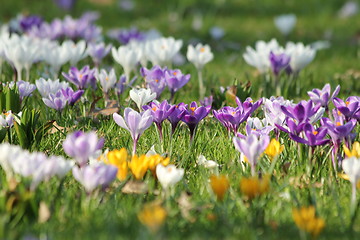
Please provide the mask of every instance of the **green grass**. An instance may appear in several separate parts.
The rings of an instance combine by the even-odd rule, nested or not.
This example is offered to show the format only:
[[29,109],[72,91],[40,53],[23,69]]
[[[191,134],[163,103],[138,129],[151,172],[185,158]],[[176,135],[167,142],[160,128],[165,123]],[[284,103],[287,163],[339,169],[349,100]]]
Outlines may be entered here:
[[[168,211],[167,219],[157,235],[153,235],[139,222],[137,215],[146,203],[161,199],[158,192],[160,188],[149,172],[144,180],[149,186],[149,194],[125,194],[121,192],[124,183],[116,181],[104,192],[98,192],[92,196],[87,196],[83,188],[70,174],[62,181],[54,179],[47,183],[43,183],[26,199],[28,179],[23,179],[15,191],[11,191],[2,170],[0,188],[0,238],[18,239],[24,236],[48,237],[52,239],[197,239],[300,239],[300,234],[292,218],[292,209],[299,206],[315,205],[318,215],[326,221],[326,227],[318,239],[355,239],[360,233],[360,216],[355,219],[353,227],[349,229],[350,221],[349,211],[351,188],[350,183],[338,177],[333,171],[329,155],[330,147],[316,148],[314,164],[310,164],[307,146],[299,153],[296,145],[283,133],[280,139],[285,148],[272,173],[270,191],[251,202],[246,201],[239,188],[239,182],[242,177],[251,175],[249,167],[243,169],[238,160],[239,156],[225,130],[214,118],[207,117],[199,126],[194,144],[190,147],[188,127],[182,123],[171,143],[166,133],[164,153],[171,154],[171,162],[185,169],[184,179],[176,185],[173,195],[162,203]],[[301,72],[299,77],[302,87],[300,95],[290,92],[285,97],[296,100],[308,98],[306,92],[314,88],[319,88],[329,82],[333,86],[341,84],[340,98],[359,94],[360,87],[355,77],[350,76],[336,77],[350,69],[359,70],[359,47],[357,41],[359,15],[346,19],[338,19],[336,14],[343,1],[298,1],[294,0],[280,1],[265,0],[260,2],[254,0],[232,1],[192,1],[188,0],[170,1],[136,1],[136,8],[131,12],[125,12],[114,6],[99,6],[80,0],[72,14],[79,17],[84,10],[97,10],[102,14],[97,23],[107,30],[111,28],[136,26],[140,29],[158,28],[165,36],[171,36],[185,40],[181,53],[186,54],[186,46],[190,39],[195,38],[211,45],[216,59],[204,67],[208,96],[211,88],[231,85],[235,79],[243,82],[250,81],[252,85],[252,99],[263,97],[263,78],[243,60],[242,55],[247,45],[254,46],[255,41],[277,38],[281,44],[287,43],[273,25],[273,16],[284,13],[296,13],[298,20],[295,30],[288,39],[308,43],[323,39],[326,31],[332,32],[331,48],[319,51],[314,61]],[[131,153],[132,142],[129,133],[115,124],[111,117],[82,118],[78,110],[67,109],[60,121],[54,111],[45,107],[37,92],[28,103],[33,107],[42,110],[41,121],[55,119],[69,127],[68,131],[47,134],[38,146],[31,150],[43,151],[48,154],[65,155],[62,145],[66,133],[79,129],[87,131],[96,130],[98,135],[105,138],[105,148],[112,150],[124,147]],[[58,10],[50,1],[3,0],[0,10],[0,20],[6,22],[21,12],[41,15],[49,21],[56,17],[63,17],[66,13]],[[215,160],[221,165],[219,172],[228,176],[231,186],[223,202],[218,202],[211,190],[208,181],[211,172],[196,165],[196,159],[200,154]],[[181,67],[182,72],[192,73],[192,80],[176,95],[176,102],[190,102],[198,99],[196,69],[188,63]],[[156,130],[153,125],[140,139],[137,152],[144,155],[153,144],[160,151]],[[227,33],[219,43],[211,39],[207,29],[215,25],[222,27]],[[183,191],[190,195],[190,217],[182,214],[182,208],[177,201]],[[45,202],[50,208],[51,218],[44,223],[38,222],[39,202]],[[197,32],[191,28],[193,16],[197,14],[203,15],[203,28]],[[266,157],[262,157],[257,168],[266,174],[271,165]],[[2,81],[10,81],[12,74],[11,67],[4,63]],[[36,64],[31,73],[31,81],[38,79],[43,64]],[[121,67],[108,57],[104,64],[114,66],[117,73],[121,73]],[[240,46],[239,50],[221,48],[230,41]],[[122,107],[135,105],[122,100]],[[12,209],[9,201],[14,195],[15,199]],[[215,220],[208,220],[209,214],[216,215]],[[91,64],[88,58],[79,65]],[[284,165],[291,163],[289,169],[285,172]],[[167,91],[161,99],[170,97]],[[275,95],[271,88],[268,94]],[[244,133],[244,124],[240,129]],[[166,131],[171,129],[167,124]]]

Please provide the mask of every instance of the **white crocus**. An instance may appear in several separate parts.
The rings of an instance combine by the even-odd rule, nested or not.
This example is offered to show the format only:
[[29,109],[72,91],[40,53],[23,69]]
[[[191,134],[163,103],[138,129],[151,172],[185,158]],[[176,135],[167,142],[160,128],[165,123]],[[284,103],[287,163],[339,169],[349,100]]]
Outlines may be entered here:
[[63,51],[66,51],[69,55],[69,59],[71,66],[76,66],[77,63],[88,55],[88,53],[86,50],[86,42],[83,40],[80,41],[76,43],[70,40],[66,41],[62,44]]
[[130,97],[137,105],[140,111],[142,111],[142,106],[156,98],[156,93],[152,93],[150,89],[141,88],[139,89],[134,89],[130,90]]
[[200,166],[204,166],[206,168],[211,169],[216,168],[220,165],[218,163],[212,160],[207,160],[204,155],[199,155],[197,160],[197,164]]
[[69,61],[71,57],[71,54],[69,50],[66,45],[61,46],[55,42],[49,42],[43,46],[43,60],[48,64],[49,64],[53,73],[54,78],[57,78],[59,72],[62,65],[63,65]]
[[316,51],[309,46],[304,46],[304,44],[302,43],[298,43],[288,42],[286,46],[285,53],[289,55],[291,57],[290,64],[291,70],[296,73],[303,69],[306,66],[314,59],[316,52]]
[[41,78],[37,80],[36,79],[35,84],[37,89],[43,98],[47,98],[49,95],[50,94],[55,94],[61,89],[65,89],[70,86],[68,82],[60,82],[60,80],[59,79],[53,80],[50,79],[46,80],[43,78]]
[[108,73],[107,74],[106,70],[102,69],[100,72],[96,72],[95,76],[98,81],[99,81],[101,86],[104,93],[108,93],[108,91],[112,88],[113,88],[117,81],[114,69],[110,69],[112,70]]
[[148,42],[145,47],[146,53],[147,58],[151,61],[153,65],[159,65],[163,67],[172,62],[175,56],[180,50],[183,44],[182,40],[176,40],[172,37],[168,37],[168,38],[163,37],[154,40],[148,41]]
[[156,168],[156,175],[159,181],[164,189],[168,189],[169,187],[173,186],[183,178],[184,173],[184,169],[179,168],[178,170],[175,166],[171,164],[167,166],[166,167],[161,164],[158,164]]
[[356,190],[357,184],[360,180],[360,159],[355,157],[350,157],[352,158],[347,158],[343,160],[342,165],[342,167],[345,173],[347,174],[352,185],[352,190],[351,207],[351,211],[354,212],[356,207]]
[[4,143],[0,144],[0,153],[1,151],[0,158],[0,165],[5,172],[6,173],[6,177],[8,180],[12,178],[14,174],[14,172],[11,165],[11,161],[16,158],[16,157],[22,150],[19,146],[15,145],[11,145],[8,143]]
[[118,63],[123,67],[126,78],[126,82],[129,83],[130,79],[130,75],[133,70],[135,70],[136,66],[140,60],[141,55],[139,51],[134,50],[131,46],[122,46],[117,49],[113,47],[112,50],[112,55],[115,61]]
[[187,55],[187,59],[194,64],[197,69],[200,70],[204,67],[204,65],[211,61],[213,58],[214,57],[209,46],[208,45],[204,45],[200,43],[195,46],[195,47],[192,45],[188,45]]
[[276,17],[275,17],[274,21],[275,25],[282,34],[286,36],[292,31],[296,24],[297,19],[295,14],[285,14],[284,15],[280,15]]
[[249,46],[246,47],[246,51],[243,55],[244,60],[250,65],[257,68],[260,73],[263,74],[268,72],[270,68],[271,64],[269,59],[269,55],[271,51],[280,53],[284,50],[280,47],[276,39],[273,39],[269,42],[261,41],[257,41],[255,45],[255,49]]

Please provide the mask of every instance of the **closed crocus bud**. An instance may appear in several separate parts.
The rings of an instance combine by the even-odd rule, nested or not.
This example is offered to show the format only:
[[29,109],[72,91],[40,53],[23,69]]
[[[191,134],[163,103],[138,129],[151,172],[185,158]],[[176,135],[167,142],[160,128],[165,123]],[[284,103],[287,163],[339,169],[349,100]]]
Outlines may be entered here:
[[290,56],[290,67],[292,72],[296,73],[300,71],[311,62],[312,62],[315,57],[316,51],[309,46],[304,46],[304,44],[302,43],[296,43],[289,42],[286,46],[285,53]]
[[162,37],[164,38],[159,38],[148,42],[145,47],[146,54],[154,66],[157,65],[164,66],[172,61],[177,53],[178,53],[182,46],[182,40],[176,40],[172,37],[166,38]]
[[102,88],[103,92],[108,93],[110,89],[114,87],[117,81],[117,80],[114,69],[110,69],[112,70],[108,73],[105,69],[101,69],[101,71],[100,72],[96,72],[95,75],[96,79],[99,81]]
[[142,110],[142,106],[155,99],[156,97],[156,93],[151,92],[151,90],[149,89],[142,88],[138,89],[134,89],[130,90],[130,97],[137,105],[140,111]]
[[156,175],[163,188],[166,189],[174,185],[182,179],[184,174],[184,169],[179,168],[179,169],[174,166],[176,165],[171,165],[173,164],[166,166],[166,167],[161,164],[158,164],[156,168]]
[[115,61],[121,65],[123,67],[127,83],[130,79],[131,70],[132,71],[133,71],[140,60],[141,56],[139,52],[129,46],[122,46],[117,49],[113,47],[112,50],[112,55]]
[[218,200],[221,201],[222,201],[229,187],[230,187],[228,178],[226,176],[222,175],[219,176],[213,175],[210,178],[210,184],[213,191],[216,195]]
[[193,63],[198,70],[202,69],[204,65],[211,61],[213,58],[213,53],[212,53],[210,48],[208,45],[204,45],[200,43],[195,46],[195,47],[191,45],[188,46],[187,57],[188,60]]

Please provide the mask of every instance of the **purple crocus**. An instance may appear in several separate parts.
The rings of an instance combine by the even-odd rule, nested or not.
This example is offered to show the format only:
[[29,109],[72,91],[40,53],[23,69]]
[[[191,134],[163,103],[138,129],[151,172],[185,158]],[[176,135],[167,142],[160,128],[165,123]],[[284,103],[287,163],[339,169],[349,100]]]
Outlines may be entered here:
[[95,66],[98,66],[102,60],[110,51],[112,47],[112,45],[110,44],[106,46],[103,41],[102,43],[94,44],[89,44],[88,49],[87,48],[88,53],[91,57],[94,62]]
[[124,117],[123,117],[116,113],[113,114],[113,118],[116,123],[121,127],[129,131],[133,140],[133,156],[136,152],[136,149],[137,143],[141,135],[144,131],[150,127],[153,121],[153,118],[150,110],[146,110],[146,111],[140,113],[130,108],[125,108],[124,113]]
[[76,1],[77,0],[54,0],[54,1],[58,7],[59,7],[65,10],[71,10],[73,7]]
[[171,134],[173,135],[179,122],[183,117],[186,111],[186,109],[187,105],[183,103],[179,103],[178,105],[174,105],[175,107],[172,113],[168,116],[168,120],[170,121],[172,128]]
[[105,164],[99,162],[94,164],[84,166],[80,168],[78,167],[74,167],[72,171],[74,178],[83,185],[87,193],[91,193],[94,190],[99,186],[103,188],[107,187],[111,182],[115,180],[118,169],[115,167],[111,165]]
[[279,124],[275,124],[276,127],[282,131],[287,133],[290,134],[298,135],[302,132],[305,125],[306,123],[307,125],[308,121],[302,122],[298,122],[297,120],[287,117],[286,116],[284,123],[280,125]]
[[347,98],[345,102],[341,99],[339,98],[335,98],[334,97],[333,102],[336,108],[339,112],[345,116],[346,121],[348,121],[351,119],[355,119],[360,120],[360,97],[356,96],[351,96]]
[[61,89],[62,93],[67,100],[69,105],[72,106],[73,106],[79,98],[83,95],[84,91],[85,90],[79,90],[75,91],[70,87],[68,87],[64,89]]
[[33,27],[39,27],[42,23],[43,22],[42,18],[36,15],[31,15],[29,16],[23,17],[20,21],[20,26],[23,32],[27,32],[29,30]]
[[35,84],[31,84],[31,83],[24,81],[20,80],[16,82],[17,87],[19,91],[19,94],[22,101],[25,97],[29,97],[36,88]]
[[144,33],[140,32],[138,29],[134,28],[129,28],[131,29],[114,29],[109,31],[108,33],[109,37],[110,37],[117,40],[123,44],[125,45],[129,43],[131,41],[143,41],[145,38],[146,37]]
[[88,162],[89,158],[94,155],[99,150],[103,148],[104,142],[103,138],[98,139],[96,133],[92,131],[87,133],[79,130],[73,133],[67,135],[66,139],[63,143],[63,147],[65,152],[68,156],[73,157],[80,167],[85,166]]
[[259,137],[258,136],[254,134],[249,134],[245,139],[241,139],[237,137],[233,137],[233,142],[236,150],[237,150],[245,155],[251,167],[251,171],[253,176],[257,173],[255,169],[256,165],[258,159],[265,150],[267,147],[270,141],[270,139],[268,135],[263,135]]
[[67,103],[67,99],[63,94],[61,90],[60,90],[54,94],[52,93],[49,94],[47,98],[42,98],[43,102],[49,107],[54,109],[60,112],[66,105]]
[[161,141],[163,139],[162,128],[162,122],[169,117],[170,114],[175,110],[176,106],[174,104],[173,106],[169,104],[168,103],[165,99],[162,103],[154,102],[152,102],[148,105],[143,106],[143,109],[146,110],[150,110],[152,114],[153,120],[155,123],[158,129]]
[[313,123],[320,119],[325,110],[324,108],[320,109],[321,106],[322,105],[318,104],[314,106],[312,101],[303,101],[305,100],[301,101],[297,104],[293,106],[281,106],[281,108],[284,114],[291,118],[296,120],[298,123],[302,123],[307,121],[310,120],[312,124]]
[[159,98],[160,94],[162,93],[166,86],[165,73],[168,70],[165,68],[163,69],[159,66],[153,66],[150,70],[144,67],[140,69],[140,74],[144,77],[147,84],[151,91],[156,93],[157,98]]
[[211,106],[200,106],[198,107],[196,102],[194,100],[190,105],[185,108],[185,112],[181,120],[187,124],[189,128],[190,132],[190,136],[191,142],[193,141],[195,133],[196,128],[199,122],[208,115],[211,109]]
[[208,106],[208,105],[212,106],[213,100],[213,96],[211,95],[208,97],[206,97],[202,100],[200,100],[200,104],[203,106]]
[[179,69],[175,69],[177,70],[169,70],[165,71],[165,77],[166,83],[170,91],[171,95],[171,99],[173,99],[175,92],[176,92],[186,84],[190,79],[191,75],[189,74],[184,75]]
[[63,72],[62,75],[70,82],[77,86],[78,89],[82,90],[90,86],[94,89],[96,89],[96,84],[95,71],[94,69],[90,69],[88,65],[79,70],[75,67],[71,67],[68,74],[67,74]]
[[285,69],[289,64],[290,60],[290,56],[289,56],[286,54],[285,53],[275,54],[271,51],[269,57],[269,58],[271,65],[272,71],[275,76],[278,76],[281,70]]
[[213,110],[214,117],[218,120],[225,126],[229,133],[231,131],[235,134],[236,134],[239,126],[242,122],[246,121],[249,116],[261,105],[262,101],[262,99],[261,99],[254,103],[253,102],[251,98],[246,99],[243,103],[237,98],[236,97],[236,101],[238,105],[236,108],[227,106],[222,108],[217,111]]
[[330,101],[332,101],[338,94],[340,90],[340,85],[337,86],[334,91],[332,95],[331,94],[331,88],[330,84],[325,84],[325,86],[321,89],[313,89],[312,91],[308,91],[308,95],[315,105],[316,104],[320,103],[322,107],[328,109],[328,105]]
[[326,144],[331,140],[327,139],[324,139],[327,134],[327,129],[324,127],[322,127],[315,129],[314,126],[309,123],[306,123],[303,128],[304,137],[301,137],[297,135],[290,133],[290,138],[297,142],[302,143],[308,145],[312,147]]

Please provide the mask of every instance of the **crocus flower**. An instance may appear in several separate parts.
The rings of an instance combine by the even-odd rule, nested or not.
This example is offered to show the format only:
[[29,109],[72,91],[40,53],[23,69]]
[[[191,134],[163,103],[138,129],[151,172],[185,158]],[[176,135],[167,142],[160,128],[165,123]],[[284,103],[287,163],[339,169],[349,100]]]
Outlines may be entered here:
[[27,82],[20,80],[21,81],[17,81],[16,84],[18,88],[20,97],[22,100],[26,97],[30,96],[32,93],[36,88],[36,86],[35,85],[28,82]]
[[350,149],[345,145],[343,146],[344,152],[347,158],[356,157],[356,158],[360,158],[360,143],[358,142],[354,142],[352,146],[351,152]]
[[314,206],[310,206],[308,207],[303,207],[299,209],[293,209],[292,212],[293,217],[294,221],[299,229],[308,233],[309,233],[315,238],[318,236],[325,226],[325,223],[323,219],[319,217],[316,217],[315,210]]
[[319,104],[313,106],[313,102],[311,100],[309,101],[303,101],[305,100],[301,101],[297,104],[293,106],[281,106],[283,113],[295,120],[299,123],[302,123],[309,120],[313,123],[320,119],[325,110],[326,109],[320,109],[321,105]]
[[272,97],[269,99],[264,98],[263,111],[268,124],[274,126],[275,126],[275,124],[282,126],[285,121],[286,115],[282,112],[281,107],[282,105],[287,106],[288,106],[292,105],[292,101],[286,100],[282,97],[274,98],[276,97]]
[[65,88],[61,89],[61,91],[64,97],[66,98],[69,105],[72,106],[76,103],[76,101],[80,99],[84,92],[84,90],[79,90],[75,91],[70,87]]
[[156,168],[156,175],[163,188],[166,190],[170,187],[173,186],[183,178],[184,173],[184,169],[180,168],[176,168],[176,166],[171,164],[167,166],[163,166],[162,164],[158,164]]
[[83,40],[80,41],[76,43],[70,40],[68,40],[63,42],[62,47],[66,51],[68,52],[69,56],[70,65],[72,66],[76,66],[77,63],[88,55],[88,53],[86,50],[86,42]]
[[114,88],[116,89],[114,89],[116,94],[119,95],[120,95],[129,87],[136,81],[137,77],[138,76],[133,77],[127,85],[126,83],[126,79],[125,75],[121,75],[119,79],[115,85]]
[[166,209],[159,205],[146,205],[138,214],[138,218],[140,222],[148,228],[152,233],[156,233],[159,229],[166,219],[167,215],[167,213]]
[[0,127],[10,127],[10,129],[13,125],[14,119],[14,115],[11,110],[8,111],[0,114]]
[[312,91],[308,91],[308,94],[313,103],[316,104],[320,103],[322,107],[326,108],[327,110],[329,102],[331,102],[338,94],[340,90],[340,85],[337,86],[334,91],[332,95],[331,94],[331,88],[330,84],[324,84],[326,85],[322,88],[324,89],[313,89]]
[[214,57],[209,46],[208,45],[204,45],[200,43],[195,46],[195,47],[191,45],[188,45],[187,55],[187,59],[194,64],[197,69],[200,70],[204,67],[204,65],[211,61],[213,58]]
[[74,167],[72,171],[74,178],[83,185],[87,193],[90,193],[98,187],[100,186],[103,188],[107,187],[111,182],[115,180],[117,173],[117,168],[111,165],[107,165],[99,162],[91,165],[86,165],[80,168],[78,167]]
[[127,176],[128,172],[128,159],[127,161],[128,156],[127,152],[125,148],[123,148],[119,150],[114,150],[107,153],[106,160],[107,158],[106,163],[110,164],[114,166],[118,169],[117,176],[117,178],[121,181],[125,180]]
[[72,9],[76,1],[77,0],[54,0],[55,3],[61,8],[65,10],[69,10]]
[[129,81],[131,72],[133,71],[140,60],[140,56],[139,52],[128,46],[122,46],[117,49],[113,47],[112,50],[112,55],[115,61],[121,65],[123,67],[124,71],[127,81]]
[[88,66],[86,66],[81,69],[80,70],[75,67],[71,67],[68,74],[67,74],[63,72],[62,75],[70,82],[77,86],[77,88],[81,90],[85,89],[90,86],[94,89],[96,89],[96,78],[94,77],[95,71]]
[[133,155],[130,162],[128,164],[131,171],[136,180],[140,180],[142,179],[149,168],[148,159],[145,154],[138,157],[136,154],[133,154]]
[[23,32],[26,32],[34,26],[37,27],[41,25],[43,21],[42,18],[36,15],[32,15],[24,17],[20,20],[20,26]]
[[356,205],[356,187],[359,182],[360,178],[360,159],[356,157],[352,157],[350,158],[346,158],[342,163],[342,167],[345,173],[347,174],[352,185],[352,190],[351,207],[351,211],[355,211]]
[[217,176],[215,175],[211,175],[210,178],[210,185],[218,200],[221,201],[222,201],[224,197],[230,186],[228,178],[224,175]]
[[212,106],[213,100],[213,96],[211,95],[208,97],[206,97],[202,100],[200,100],[200,104],[203,106],[210,106],[208,105]]
[[281,154],[284,149],[284,145],[281,145],[279,141],[274,138],[270,141],[270,142],[268,146],[265,150],[264,153],[269,157],[271,161],[276,157]]
[[210,169],[219,167],[219,164],[213,160],[207,160],[204,155],[199,155],[197,159],[197,161],[196,161],[199,166],[204,166],[206,168]]
[[284,53],[276,54],[274,54],[271,50],[269,57],[269,58],[271,65],[272,71],[275,76],[278,76],[281,70],[285,69],[289,64],[290,60],[290,57]]
[[169,89],[171,93],[171,97],[172,96],[190,80],[190,74],[184,75],[183,75],[179,69],[175,69],[177,70],[169,70],[165,71],[165,78],[167,86]]
[[283,14],[285,15],[280,15],[274,18],[274,21],[275,25],[282,34],[286,36],[292,31],[296,23],[296,15],[292,14]]
[[179,103],[178,105],[174,105],[175,107],[172,113],[168,116],[168,120],[170,121],[172,128],[171,134],[175,134],[174,133],[179,122],[183,117],[186,112],[186,105],[183,103]]
[[49,94],[48,97],[42,99],[45,104],[45,105],[58,111],[60,111],[65,107],[67,103],[67,99],[63,94],[61,90],[58,91],[58,92],[54,94],[52,93]]
[[36,79],[35,84],[37,89],[41,95],[43,97],[47,97],[50,93],[55,94],[61,89],[65,89],[69,87],[69,83],[67,82],[60,82],[59,79],[53,80],[50,79],[46,80],[43,78],[41,78],[37,80]]
[[253,177],[255,174],[255,168],[257,161],[260,156],[265,150],[269,144],[270,140],[269,136],[265,135],[264,135],[259,138],[256,135],[252,134],[243,139],[241,139],[237,137],[233,137],[233,142],[235,146],[236,150],[243,153],[246,157],[250,164]]
[[110,51],[112,47],[112,45],[110,44],[106,46],[105,46],[104,42],[100,42],[102,43],[94,44],[89,44],[87,48],[87,51],[89,55],[92,59],[95,64],[95,66],[98,66],[102,60]]
[[315,57],[316,51],[309,46],[304,46],[304,44],[302,43],[296,43],[288,42],[286,46],[285,53],[290,56],[290,68],[293,73],[297,73],[310,63]]
[[333,102],[337,110],[344,115],[347,121],[348,121],[351,119],[355,119],[360,120],[360,98],[356,96],[351,96],[347,98],[345,102],[341,99],[339,98],[335,98],[334,97]]
[[14,173],[11,162],[15,159],[17,155],[21,153],[23,150],[17,145],[12,145],[6,142],[0,144],[0,150],[2,153],[0,156],[0,165],[1,167],[4,171],[6,175],[7,180],[9,180],[13,177]]
[[269,190],[269,185],[270,177],[267,175],[262,178],[259,178],[256,176],[251,177],[247,178],[243,177],[240,181],[240,189],[243,194],[250,200],[265,193]]
[[150,110],[152,114],[153,120],[155,123],[159,131],[161,141],[163,139],[162,128],[162,122],[169,117],[170,114],[174,111],[176,106],[175,105],[173,106],[169,104],[168,104],[167,100],[165,100],[161,103],[157,102],[151,102],[149,105],[143,106],[144,111],[145,110]]
[[305,144],[313,147],[314,146],[323,145],[329,142],[329,139],[324,139],[327,133],[327,129],[324,127],[322,127],[315,129],[314,126],[309,123],[306,123],[303,127],[304,137],[301,137],[292,133],[290,133],[290,138],[297,142]]
[[86,165],[90,157],[103,147],[104,142],[103,138],[98,139],[98,138],[95,132],[90,132],[86,133],[82,131],[77,131],[68,135],[63,143],[63,147],[65,152],[68,156],[73,157],[80,167],[82,167]]
[[141,112],[142,109],[142,106],[156,98],[156,93],[154,93],[149,89],[139,88],[141,89],[134,89],[130,90],[130,97],[137,105],[137,106]]
[[146,48],[147,55],[150,61],[152,62],[153,66],[157,65],[162,66],[164,66],[172,61],[175,56],[180,50],[183,44],[182,40],[176,40],[172,37],[166,38],[162,37],[157,39],[152,40],[147,43]]
[[133,27],[129,29],[114,29],[109,31],[108,33],[109,37],[110,37],[117,40],[123,44],[125,45],[133,41],[141,41],[145,40],[145,34],[137,29]]
[[185,108],[185,112],[181,120],[186,123],[189,128],[190,132],[190,136],[191,142],[193,141],[195,133],[196,128],[199,122],[208,115],[211,109],[211,105],[206,107],[200,106],[198,107],[196,102],[195,101]]
[[108,74],[105,69],[101,69],[101,71],[100,72],[96,72],[95,75],[96,79],[99,81],[101,86],[104,93],[108,93],[110,89],[114,87],[116,83],[117,80],[114,69],[111,69],[111,70]]
[[162,69],[160,66],[153,66],[150,70],[144,67],[140,69],[140,74],[144,77],[146,82],[148,86],[151,90],[152,92],[156,93],[156,96],[159,97],[161,93],[162,93],[166,86],[165,73],[168,70],[165,68]]
[[136,152],[136,146],[141,134],[148,128],[150,127],[153,121],[153,118],[150,110],[147,110],[141,113],[139,113],[136,111],[130,108],[125,108],[124,113],[124,117],[123,117],[116,113],[113,114],[114,121],[121,127],[129,131],[131,135],[133,142],[133,156]]

